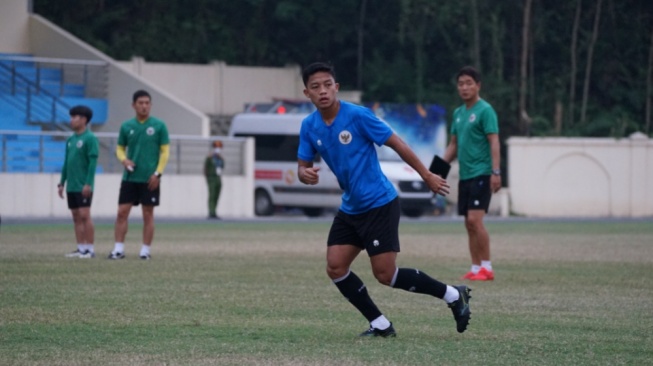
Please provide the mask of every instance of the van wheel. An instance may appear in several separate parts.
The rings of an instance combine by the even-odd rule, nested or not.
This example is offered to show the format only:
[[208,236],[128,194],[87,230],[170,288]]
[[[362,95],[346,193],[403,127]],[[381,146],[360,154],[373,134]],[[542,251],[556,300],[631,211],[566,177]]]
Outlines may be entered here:
[[272,201],[269,195],[265,190],[260,189],[255,192],[255,214],[259,216],[269,216],[273,214],[274,210],[274,206]]
[[402,209],[402,212],[405,216],[413,218],[417,218],[423,215],[424,211],[423,209],[419,208],[406,208]]
[[305,207],[307,208],[303,208],[303,211],[306,216],[311,217],[318,217],[322,215],[324,211],[324,209],[323,208],[315,207]]

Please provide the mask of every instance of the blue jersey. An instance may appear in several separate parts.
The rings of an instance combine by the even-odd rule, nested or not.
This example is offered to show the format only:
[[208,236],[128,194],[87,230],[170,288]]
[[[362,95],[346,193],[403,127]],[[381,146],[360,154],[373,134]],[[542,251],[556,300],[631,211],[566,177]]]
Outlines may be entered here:
[[327,126],[317,110],[304,119],[301,126],[298,153],[298,159],[310,162],[314,160],[316,153],[320,155],[335,174],[343,192],[340,210],[348,214],[359,214],[388,203],[397,197],[397,193],[394,187],[382,172],[374,144],[382,146],[393,133],[392,129],[386,124],[380,120],[368,109],[348,102],[340,101],[340,108],[336,117],[332,124]]

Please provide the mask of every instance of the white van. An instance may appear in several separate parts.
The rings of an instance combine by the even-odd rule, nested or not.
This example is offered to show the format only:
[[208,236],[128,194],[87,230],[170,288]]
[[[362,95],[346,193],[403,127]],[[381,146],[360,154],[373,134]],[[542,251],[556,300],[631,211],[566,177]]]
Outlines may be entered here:
[[[320,167],[320,182],[316,185],[305,185],[297,179],[297,152],[299,144],[299,133],[302,121],[308,114],[239,113],[233,118],[229,132],[230,137],[255,137],[255,214],[261,216],[273,215],[276,207],[288,207],[301,208],[308,217],[320,216],[327,208],[339,208],[342,192],[335,176],[318,154],[313,164]],[[417,173],[409,166],[389,147],[377,147],[382,170],[395,187],[399,195],[403,214],[412,217],[419,217],[428,209],[433,208],[435,197]]]

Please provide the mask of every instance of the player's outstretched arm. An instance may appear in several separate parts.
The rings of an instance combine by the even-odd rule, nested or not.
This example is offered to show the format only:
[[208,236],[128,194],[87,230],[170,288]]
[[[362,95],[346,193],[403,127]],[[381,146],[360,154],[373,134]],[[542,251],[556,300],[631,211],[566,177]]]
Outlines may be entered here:
[[445,179],[430,172],[413,151],[398,135],[394,134],[385,142],[385,145],[390,147],[397,152],[400,157],[410,166],[418,172],[424,181],[434,193],[445,195],[449,193],[449,186]]

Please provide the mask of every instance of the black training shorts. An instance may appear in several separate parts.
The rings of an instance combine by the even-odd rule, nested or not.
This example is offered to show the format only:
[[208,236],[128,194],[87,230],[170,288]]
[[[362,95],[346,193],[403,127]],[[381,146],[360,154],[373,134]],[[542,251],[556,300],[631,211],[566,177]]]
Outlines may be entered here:
[[127,204],[129,203],[135,205],[141,204],[144,206],[159,206],[160,185],[153,191],[149,189],[147,183],[143,183],[124,181],[124,179],[121,183],[119,198],[119,204]]
[[67,196],[68,208],[72,210],[73,209],[77,209],[83,207],[90,207],[92,202],[92,193],[88,198],[83,196],[81,192],[67,192],[66,194]]
[[370,210],[361,214],[350,215],[339,210],[333,221],[329,234],[327,242],[327,246],[351,244],[367,251],[369,257],[386,252],[400,252],[398,229],[400,214],[399,198],[395,198],[394,200],[385,205]]
[[490,175],[483,175],[473,178],[459,181],[458,202],[458,214],[466,217],[469,210],[484,210],[487,214],[492,194],[490,184]]

